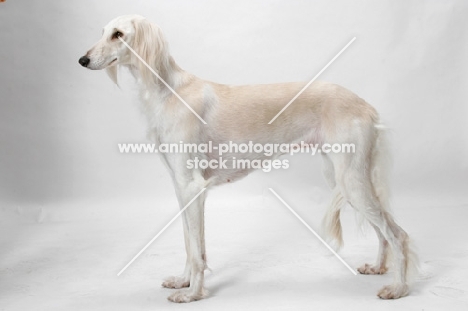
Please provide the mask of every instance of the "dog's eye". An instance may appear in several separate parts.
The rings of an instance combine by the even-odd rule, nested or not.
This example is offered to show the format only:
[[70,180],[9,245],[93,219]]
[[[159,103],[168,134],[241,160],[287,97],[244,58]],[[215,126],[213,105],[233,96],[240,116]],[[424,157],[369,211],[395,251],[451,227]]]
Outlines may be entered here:
[[116,31],[112,36],[112,39],[116,39],[122,37],[123,35],[120,31]]

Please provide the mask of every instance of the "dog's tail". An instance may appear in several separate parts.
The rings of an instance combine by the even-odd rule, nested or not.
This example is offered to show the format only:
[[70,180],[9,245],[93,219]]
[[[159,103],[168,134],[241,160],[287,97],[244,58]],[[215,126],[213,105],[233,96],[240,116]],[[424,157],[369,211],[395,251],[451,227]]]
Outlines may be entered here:
[[370,172],[371,176],[371,180],[374,192],[384,211],[389,211],[389,198],[390,196],[388,184],[388,175],[389,167],[391,167],[391,160],[385,126],[379,124],[375,124],[376,133],[371,155],[371,168]]
[[342,230],[340,218],[340,213],[341,209],[345,203],[345,200],[342,194],[337,187],[335,188],[330,206],[328,207],[327,212],[324,217],[322,223],[323,234],[326,238],[328,242],[330,242],[335,249],[339,249],[343,246]]

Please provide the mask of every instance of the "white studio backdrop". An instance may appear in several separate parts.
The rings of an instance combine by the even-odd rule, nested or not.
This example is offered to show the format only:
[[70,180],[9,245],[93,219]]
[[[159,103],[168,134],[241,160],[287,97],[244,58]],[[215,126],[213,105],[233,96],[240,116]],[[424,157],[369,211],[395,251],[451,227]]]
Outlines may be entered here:
[[[304,155],[291,157],[291,168],[267,173],[257,172],[238,182],[212,190],[206,204],[208,259],[215,272],[206,279],[213,298],[197,304],[206,310],[271,308],[296,309],[369,309],[443,309],[458,310],[468,300],[466,258],[466,211],[468,179],[468,1],[455,1],[348,1],[224,0],[94,1],[8,0],[0,3],[0,247],[0,310],[136,310],[167,306],[168,292],[158,287],[163,277],[180,272],[185,262],[180,218],[119,278],[114,274],[179,211],[170,178],[157,155],[119,154],[117,144],[147,142],[144,117],[140,114],[135,85],[127,71],[120,72],[120,88],[114,85],[104,72],[85,70],[77,61],[100,37],[103,26],[119,14],[142,14],[162,28],[176,62],[184,69],[204,79],[227,84],[242,84],[310,81],[353,36],[356,41],[318,78],[345,86],[377,108],[390,133],[394,160],[393,177],[394,210],[400,225],[407,230],[419,248],[426,279],[408,298],[382,304],[374,294],[384,284],[381,278],[357,278],[325,256],[310,233],[266,190],[271,186],[316,230],[331,195],[321,174],[321,158]],[[345,234],[346,248],[340,253],[354,268],[375,258],[376,238],[359,241]],[[354,216],[348,208],[341,214],[345,233],[354,225]]]
[[[129,1],[19,1],[6,1],[0,5],[0,80],[0,188],[2,200],[44,204],[49,201],[74,199],[91,196],[146,195],[154,191],[164,195],[172,192],[165,169],[157,157],[145,155],[126,155],[118,153],[117,142],[145,142],[145,124],[139,112],[134,83],[126,72],[122,72],[122,89],[115,87],[104,73],[85,70],[78,65],[77,60],[100,36],[102,27],[115,16],[137,12],[158,24],[166,35],[172,54],[181,67],[205,79],[228,84],[271,83],[289,81],[308,81],[355,35],[357,40],[320,78],[349,88],[377,108],[391,132],[395,162],[394,173],[396,189],[413,192],[421,191],[439,197],[452,197],[468,186],[467,63],[467,3],[463,1]],[[289,171],[260,176],[254,181],[299,176],[297,181],[323,186],[319,168],[314,168],[320,160],[301,157]],[[303,170],[310,172],[300,179]],[[240,183],[249,184],[248,178]]]

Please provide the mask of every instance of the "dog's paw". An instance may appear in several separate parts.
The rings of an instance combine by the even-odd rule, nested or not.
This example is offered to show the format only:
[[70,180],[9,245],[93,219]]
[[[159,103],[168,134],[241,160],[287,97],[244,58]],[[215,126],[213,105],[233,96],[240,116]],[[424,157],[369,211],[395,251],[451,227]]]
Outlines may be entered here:
[[170,301],[178,303],[186,303],[199,300],[205,297],[205,295],[203,294],[195,294],[190,290],[181,290],[174,293],[167,298]]
[[385,274],[387,271],[387,269],[384,265],[383,267],[371,265],[369,264],[365,264],[357,269],[359,273],[364,274],[372,275],[379,274]]
[[377,294],[379,298],[384,299],[398,299],[398,298],[406,296],[408,294],[409,290],[408,286],[405,284],[394,284],[392,285],[384,286]]
[[181,288],[188,287],[190,286],[190,282],[183,277],[171,276],[173,277],[169,277],[163,281],[162,286],[166,288],[180,289]]

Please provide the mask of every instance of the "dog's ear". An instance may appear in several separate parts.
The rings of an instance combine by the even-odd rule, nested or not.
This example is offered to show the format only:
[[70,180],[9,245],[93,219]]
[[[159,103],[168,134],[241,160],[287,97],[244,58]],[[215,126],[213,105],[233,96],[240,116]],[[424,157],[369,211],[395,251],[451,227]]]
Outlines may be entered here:
[[[133,42],[133,48],[138,55],[160,76],[165,76],[169,63],[169,56],[167,44],[159,27],[145,19],[133,20],[133,24],[135,29],[135,34]],[[133,63],[137,65],[143,83],[149,85],[157,82],[157,78],[146,66],[143,62],[133,55],[134,59]]]
[[108,74],[109,78],[118,86],[118,66],[116,65],[112,66],[110,66],[105,69],[107,74]]

